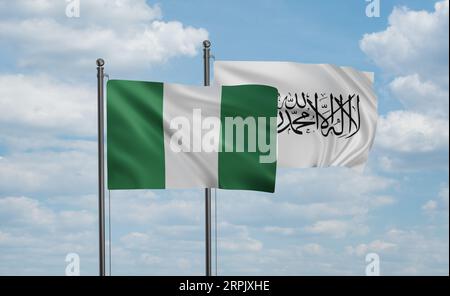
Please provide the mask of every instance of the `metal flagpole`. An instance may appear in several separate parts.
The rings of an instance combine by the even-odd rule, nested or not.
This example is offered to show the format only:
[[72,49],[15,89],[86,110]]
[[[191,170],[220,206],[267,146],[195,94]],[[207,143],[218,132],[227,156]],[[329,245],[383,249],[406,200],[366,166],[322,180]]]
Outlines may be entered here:
[[[212,260],[211,256],[212,252],[211,253],[212,248],[211,229],[211,188],[206,188],[205,191],[205,250],[206,276],[212,276]],[[211,43],[208,39],[203,42],[203,50],[204,72],[204,85],[209,87],[210,83],[210,49]]]
[[99,276],[105,276],[105,228],[105,183],[104,160],[104,67],[105,61],[100,58],[96,60],[97,70],[98,102],[98,175],[99,197],[98,201],[99,219]]

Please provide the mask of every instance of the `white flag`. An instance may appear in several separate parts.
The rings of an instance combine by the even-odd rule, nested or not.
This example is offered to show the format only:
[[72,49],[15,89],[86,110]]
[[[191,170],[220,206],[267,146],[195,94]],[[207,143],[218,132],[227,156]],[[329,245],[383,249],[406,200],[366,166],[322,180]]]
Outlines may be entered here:
[[305,168],[311,167],[345,166],[357,169],[362,169],[367,161],[369,152],[373,142],[376,130],[377,114],[377,101],[373,86],[373,73],[361,72],[349,67],[340,67],[324,64],[303,64],[288,62],[257,62],[235,61],[216,61],[214,65],[215,83],[221,85],[256,84],[265,84],[277,88],[279,93],[278,102],[278,166],[283,167]]

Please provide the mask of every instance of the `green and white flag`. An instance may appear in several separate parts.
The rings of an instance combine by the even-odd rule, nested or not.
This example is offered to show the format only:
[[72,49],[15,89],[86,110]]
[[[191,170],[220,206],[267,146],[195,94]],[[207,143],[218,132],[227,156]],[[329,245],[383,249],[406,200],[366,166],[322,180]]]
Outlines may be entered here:
[[152,189],[175,188],[217,188],[251,190],[273,192],[275,184],[276,164],[276,141],[277,89],[269,86],[257,85],[248,85],[217,87],[202,87],[150,82],[119,80],[110,80],[107,84],[107,168],[109,189]]

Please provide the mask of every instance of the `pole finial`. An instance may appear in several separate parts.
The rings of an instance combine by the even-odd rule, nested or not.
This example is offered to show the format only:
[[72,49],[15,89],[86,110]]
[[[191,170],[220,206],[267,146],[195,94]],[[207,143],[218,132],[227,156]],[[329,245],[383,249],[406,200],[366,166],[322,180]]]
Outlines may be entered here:
[[211,44],[212,43],[208,40],[204,40],[203,43],[203,47],[206,48],[210,48]]
[[102,58],[98,58],[96,61],[96,65],[99,67],[105,66],[104,65],[105,63],[103,59]]

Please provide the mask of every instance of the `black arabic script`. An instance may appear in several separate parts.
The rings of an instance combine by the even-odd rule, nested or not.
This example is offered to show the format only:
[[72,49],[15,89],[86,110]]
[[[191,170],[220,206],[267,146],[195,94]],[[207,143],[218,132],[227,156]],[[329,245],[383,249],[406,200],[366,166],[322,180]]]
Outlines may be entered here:
[[358,94],[353,94],[345,96],[341,94],[337,95],[330,93],[323,93],[317,92],[312,94],[305,92],[299,93],[289,93],[285,95],[278,94],[278,133],[293,133],[299,135],[318,133],[325,137],[333,135],[343,138],[350,138],[359,132],[361,123],[360,110],[360,98]]

